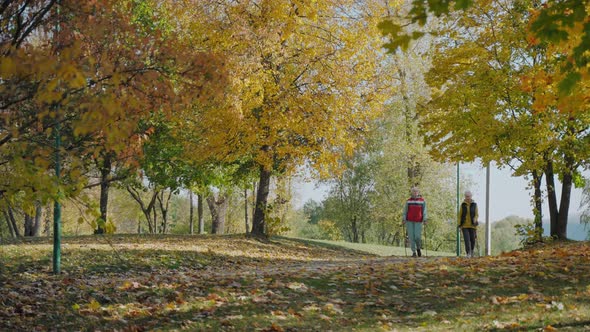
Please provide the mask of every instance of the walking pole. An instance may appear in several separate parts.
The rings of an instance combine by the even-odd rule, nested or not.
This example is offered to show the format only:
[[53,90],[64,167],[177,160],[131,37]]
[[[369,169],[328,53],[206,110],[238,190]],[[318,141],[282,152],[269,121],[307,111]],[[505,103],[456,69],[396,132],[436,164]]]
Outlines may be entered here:
[[403,236],[404,247],[405,257],[407,257],[407,249],[406,242],[407,236],[405,228],[405,222],[402,222]]
[[424,238],[424,244],[423,246],[424,248],[426,258],[428,256],[427,251],[427,245],[426,228],[426,223],[423,223],[423,226],[424,230],[423,228]]
[[475,246],[477,254],[477,257],[480,257],[480,250],[478,240],[477,231],[477,227],[475,230]]
[[[457,228],[458,232],[457,234],[459,235],[458,242],[460,245],[461,238],[463,235],[462,229],[458,226]],[[460,246],[458,250],[458,256],[456,257],[461,257]],[[464,239],[463,240],[464,242]]]

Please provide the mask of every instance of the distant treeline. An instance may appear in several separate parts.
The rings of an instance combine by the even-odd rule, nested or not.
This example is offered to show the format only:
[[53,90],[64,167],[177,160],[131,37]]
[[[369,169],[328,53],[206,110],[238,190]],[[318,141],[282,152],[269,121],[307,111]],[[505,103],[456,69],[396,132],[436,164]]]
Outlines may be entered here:
[[[590,225],[582,224],[577,220],[572,221],[568,222],[567,229],[567,238],[571,240],[582,241],[588,240],[589,233],[590,229]],[[544,232],[544,236],[549,236],[550,223],[544,221],[543,226]]]

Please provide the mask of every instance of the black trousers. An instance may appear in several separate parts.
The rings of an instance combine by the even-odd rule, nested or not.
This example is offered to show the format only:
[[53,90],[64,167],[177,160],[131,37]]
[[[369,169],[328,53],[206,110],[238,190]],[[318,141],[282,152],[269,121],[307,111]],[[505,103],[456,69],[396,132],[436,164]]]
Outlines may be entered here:
[[473,228],[462,228],[462,231],[465,244],[465,249],[467,254],[472,253],[475,247],[476,235],[476,230]]

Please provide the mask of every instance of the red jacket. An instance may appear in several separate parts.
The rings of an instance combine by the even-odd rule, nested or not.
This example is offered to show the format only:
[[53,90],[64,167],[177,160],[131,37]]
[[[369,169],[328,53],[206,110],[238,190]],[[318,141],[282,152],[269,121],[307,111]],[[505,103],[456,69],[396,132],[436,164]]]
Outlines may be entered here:
[[425,215],[425,201],[421,196],[416,198],[409,198],[406,203],[404,211],[404,220],[412,222],[423,222]]

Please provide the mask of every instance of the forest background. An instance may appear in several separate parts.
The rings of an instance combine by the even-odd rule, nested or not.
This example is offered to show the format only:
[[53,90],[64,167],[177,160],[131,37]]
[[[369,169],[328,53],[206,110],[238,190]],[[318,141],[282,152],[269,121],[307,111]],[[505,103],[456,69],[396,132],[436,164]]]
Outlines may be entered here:
[[[560,239],[567,236],[571,187],[585,188],[582,201],[588,204],[588,182],[582,177],[590,162],[586,78],[584,56],[577,53],[586,40],[559,36],[544,42],[529,30],[548,11],[533,1],[485,1],[465,11],[446,10],[448,15],[407,24],[405,31],[424,38],[381,47],[413,8],[395,3],[343,1],[312,6],[297,2],[200,3],[155,2],[143,1],[65,2],[46,1],[8,2],[2,9],[2,78],[1,177],[2,209],[0,238],[52,235],[55,199],[63,205],[62,224],[65,235],[116,233],[214,233],[248,233],[265,236],[283,234],[300,237],[395,245],[403,243],[401,209],[411,187],[418,184],[429,203],[429,227],[425,230],[433,249],[454,251],[457,192],[455,162],[494,162],[528,179],[536,221],[511,218],[495,223],[493,235],[510,239],[510,247],[494,242],[495,253],[515,248],[524,238],[540,236],[541,218],[548,215],[550,234]],[[306,201],[301,209],[294,209],[293,176],[303,169],[330,189],[323,201]],[[562,24],[553,30],[572,36],[586,27],[576,14],[583,9],[570,4]],[[543,213],[542,201],[548,201],[549,209]],[[588,221],[587,209],[579,218]],[[563,186],[557,199],[556,184]],[[459,187],[470,187],[467,179]]]

